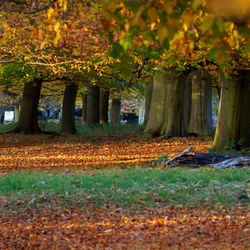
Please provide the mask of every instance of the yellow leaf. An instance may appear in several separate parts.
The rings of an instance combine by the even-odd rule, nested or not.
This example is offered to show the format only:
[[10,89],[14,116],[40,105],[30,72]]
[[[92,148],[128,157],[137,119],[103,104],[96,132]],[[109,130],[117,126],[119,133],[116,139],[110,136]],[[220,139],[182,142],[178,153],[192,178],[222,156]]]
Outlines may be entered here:
[[53,8],[49,8],[47,14],[49,19],[50,17],[51,19],[52,14],[54,13],[54,9]]
[[55,38],[53,40],[54,45],[57,45],[58,41],[61,37],[61,35],[59,31],[58,31]]
[[58,21],[56,21],[54,25],[54,30],[57,32],[59,30],[60,26],[60,22]]

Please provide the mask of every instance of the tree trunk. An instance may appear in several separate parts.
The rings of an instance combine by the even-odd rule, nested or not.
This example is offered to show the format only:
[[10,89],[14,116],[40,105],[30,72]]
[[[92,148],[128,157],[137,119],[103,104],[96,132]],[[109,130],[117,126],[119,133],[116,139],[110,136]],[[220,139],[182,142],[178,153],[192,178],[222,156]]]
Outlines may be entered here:
[[120,113],[121,109],[121,100],[119,99],[114,99],[112,100],[111,111],[111,124],[120,124],[121,117]]
[[210,76],[207,71],[203,70],[196,70],[190,74],[192,78],[192,104],[190,121],[188,131],[191,134],[195,134],[203,136],[204,135],[209,135],[213,133],[212,124],[212,89],[211,80]]
[[70,83],[72,84],[66,85],[64,93],[63,103],[62,114],[62,127],[61,132],[63,133],[70,134],[74,134],[76,133],[75,118],[75,113],[74,115],[75,109],[75,101],[78,88],[78,85],[74,83]]
[[[178,72],[175,70],[170,70],[167,74],[166,90],[165,111],[165,115],[163,125],[161,128],[161,136],[187,136],[187,127],[186,121],[190,118],[188,117],[190,108],[187,106],[190,105],[190,101],[188,99],[190,92],[189,88],[190,86],[186,80],[188,73],[187,71],[182,72]],[[188,113],[183,112],[185,107],[185,111]],[[186,103],[183,103],[185,99]]]
[[38,107],[40,94],[41,90],[42,80],[40,79],[34,79],[32,82],[26,83],[23,90],[23,94],[21,102],[21,107],[19,120],[17,126],[15,130],[15,132],[22,132],[26,134],[32,134],[36,133],[41,132],[41,131],[38,125]]
[[99,96],[100,90],[99,86],[95,85],[94,86],[90,85],[88,86],[87,95],[87,106],[86,119],[86,123],[89,125],[99,124]]
[[190,85],[186,80],[188,72],[178,72],[175,70],[169,70],[166,74],[159,76],[155,76],[153,84],[152,98],[150,108],[148,121],[145,128],[144,133],[150,133],[154,136],[182,136],[186,135],[187,131],[187,123],[189,119],[188,115],[190,108]]
[[108,123],[108,116],[109,100],[109,91],[105,90],[100,90],[100,123]]
[[86,119],[87,105],[87,96],[86,94],[82,94],[82,119],[81,123],[84,124],[86,124]]
[[146,94],[145,92],[145,106],[144,121],[142,126],[144,130],[145,129],[149,118],[150,107],[152,98],[153,86],[153,82],[149,81],[151,82],[146,83],[145,90]]
[[227,146],[231,146],[235,144],[237,149],[250,147],[250,107],[249,103],[250,89],[249,78],[250,76],[249,71],[239,71],[239,77],[234,77],[230,79],[223,79],[223,84],[221,93],[221,97],[219,107],[218,121],[215,136],[214,142],[212,148],[215,151],[221,151]]
[[0,112],[0,124],[3,124],[4,122],[4,111]]
[[14,122],[17,123],[18,123],[20,115],[20,107],[18,104],[14,106]]
[[162,126],[165,109],[165,101],[166,95],[165,91],[166,87],[167,75],[162,75],[158,76],[154,76],[153,80],[152,95],[150,107],[149,111],[147,124],[146,124],[145,128],[144,133],[148,133],[153,135],[154,136],[159,136],[161,127]]

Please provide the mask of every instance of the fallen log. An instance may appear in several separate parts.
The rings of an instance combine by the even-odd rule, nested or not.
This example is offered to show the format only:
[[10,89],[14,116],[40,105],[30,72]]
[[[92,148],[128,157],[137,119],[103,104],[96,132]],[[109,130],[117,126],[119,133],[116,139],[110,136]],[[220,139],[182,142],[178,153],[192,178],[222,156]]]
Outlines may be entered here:
[[182,152],[174,156],[167,161],[165,162],[163,162],[163,166],[165,167],[170,164],[170,163],[178,158],[179,158],[192,150],[190,149],[193,149],[193,145],[192,145],[186,149]]
[[207,153],[198,153],[191,155],[186,153],[190,152],[193,147],[193,145],[186,149],[182,152],[174,156],[167,161],[164,162],[160,165],[163,167],[169,166],[186,165],[191,165],[194,167],[198,167],[205,166],[212,167],[215,169],[224,169],[233,166],[241,167],[250,165],[250,156],[232,156],[215,154]]
[[241,166],[250,165],[250,157],[237,157],[239,158],[234,158],[225,160],[221,162],[214,164],[210,165],[214,168],[217,169],[223,169],[228,168],[232,166]]

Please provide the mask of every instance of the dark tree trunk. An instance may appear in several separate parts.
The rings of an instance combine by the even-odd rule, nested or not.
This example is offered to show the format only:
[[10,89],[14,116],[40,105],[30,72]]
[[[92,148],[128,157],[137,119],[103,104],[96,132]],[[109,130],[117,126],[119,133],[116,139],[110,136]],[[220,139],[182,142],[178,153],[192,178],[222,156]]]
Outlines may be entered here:
[[150,109],[151,102],[152,96],[153,87],[153,83],[152,81],[147,83],[146,84],[145,89],[146,87],[145,94],[145,110],[144,117],[143,128],[144,130],[146,126],[148,121]]
[[78,85],[74,83],[71,84],[67,85],[66,85],[64,93],[63,103],[62,114],[62,127],[61,132],[63,133],[70,134],[74,134],[76,133],[75,118],[75,113],[74,115],[75,109],[75,101],[78,88]]
[[249,79],[250,75],[250,70],[246,71],[240,71],[238,78],[234,77],[230,79],[223,79],[223,83],[219,108],[218,120],[215,137],[212,149],[215,151],[222,151],[225,147],[229,145],[236,144],[236,149],[245,148],[250,147],[250,107],[249,103],[250,89]]
[[105,90],[101,90],[100,93],[100,123],[108,123],[108,116],[109,100],[109,91]]
[[4,123],[4,111],[2,112],[0,112],[0,124]]
[[32,134],[41,132],[41,131],[38,125],[38,107],[40,94],[41,90],[42,80],[40,79],[34,79],[32,82],[26,83],[23,90],[23,94],[21,102],[21,107],[19,120],[17,126],[15,130],[15,132],[22,132],[26,134]]
[[82,124],[86,124],[86,119],[87,105],[87,96],[86,94],[82,94]]
[[188,115],[190,108],[186,105],[190,105],[190,84],[185,80],[189,72],[178,72],[175,70],[169,70],[166,74],[159,76],[155,76],[154,79],[152,95],[148,121],[144,131],[146,133],[150,133],[154,136],[185,136],[187,133],[187,123],[189,119]]
[[121,100],[119,99],[114,99],[112,100],[111,113],[111,124],[120,124],[121,117],[120,113],[121,109]]
[[88,86],[87,95],[87,107],[86,118],[86,122],[88,125],[92,125],[99,124],[99,100],[100,90],[99,86],[95,85],[94,86],[90,85]]
[[189,133],[203,136],[204,135],[209,135],[213,133],[212,124],[212,89],[211,80],[210,76],[207,71],[203,70],[195,70],[190,74],[192,78],[192,104],[190,121],[188,131]]

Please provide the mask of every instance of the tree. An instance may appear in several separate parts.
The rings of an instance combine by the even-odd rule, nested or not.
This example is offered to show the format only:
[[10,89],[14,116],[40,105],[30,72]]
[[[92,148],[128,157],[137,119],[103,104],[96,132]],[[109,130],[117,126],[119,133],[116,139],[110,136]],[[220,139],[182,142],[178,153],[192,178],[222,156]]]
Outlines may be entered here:
[[249,74],[249,70],[244,71],[240,71],[238,76],[234,76],[230,78],[223,77],[223,83],[222,88],[221,99],[219,108],[218,123],[214,140],[213,147],[214,151],[220,151],[224,149],[229,146],[233,146],[237,149],[250,147],[250,115],[249,117],[250,109],[248,101],[250,95]]
[[121,99],[113,98],[112,101],[111,110],[111,114],[110,123],[115,125],[120,124],[121,116],[120,114],[121,110]]
[[86,119],[87,105],[87,95],[84,93],[81,94],[82,98],[82,124],[85,124],[86,123]]
[[144,130],[148,122],[150,109],[152,97],[153,85],[153,81],[150,81],[145,83],[146,87],[145,85],[145,110],[144,117],[143,128]]
[[[101,70],[109,72],[108,63],[111,63],[111,59],[107,57],[107,62],[105,62],[108,43],[106,38],[100,35],[101,29],[99,13],[100,9],[81,1],[69,1],[66,9],[66,1],[35,1],[37,2],[24,1],[20,2],[20,6],[16,1],[4,1],[0,6],[1,20],[4,24],[0,32],[1,38],[0,46],[1,56],[1,63],[8,64],[16,64],[22,68],[27,67],[34,68],[44,80],[67,79],[72,79],[78,74],[87,75],[93,72],[98,75]],[[69,115],[69,118],[63,118],[62,132],[73,133],[75,130],[71,113],[73,109],[75,87],[66,86],[64,97],[64,117]],[[18,85],[17,81],[13,84]],[[26,70],[22,70],[24,74]],[[17,130],[20,130],[20,125]]]
[[19,120],[16,129],[15,127],[15,132],[23,132],[26,134],[32,134],[37,133],[41,131],[38,125],[38,106],[40,94],[42,83],[42,79],[36,78],[30,82],[26,83],[24,87],[23,94],[21,102],[21,107]]
[[[230,1],[231,5],[227,6],[224,1],[220,0],[216,1],[154,1],[144,4],[139,0],[123,2],[119,4],[118,1],[112,1],[113,5],[116,15],[112,17],[111,10],[107,9],[106,12],[110,14],[111,18],[106,20],[108,29],[112,35],[110,40],[113,46],[113,51],[117,56],[121,58],[127,55],[132,61],[133,56],[144,58],[148,58],[147,63],[151,65],[151,69],[145,68],[146,72],[154,75],[157,71],[154,72],[155,65],[159,65],[163,68],[168,68],[175,67],[183,71],[194,68],[207,70],[211,74],[221,69],[226,75],[237,75],[237,72],[245,71],[249,69],[248,60],[248,52],[249,44],[247,32],[247,25],[249,20],[250,4],[244,0]],[[151,107],[149,118],[152,116],[151,122],[149,121],[145,131],[150,131],[158,135],[167,134],[162,128],[169,126],[163,125],[163,108],[165,88],[162,77],[154,77],[154,87],[151,101],[159,106],[155,109],[159,114],[153,111],[155,107]],[[190,131],[195,133],[206,134],[210,133],[210,96],[208,88],[208,81],[203,81],[205,88],[193,88],[197,93],[198,89],[206,94],[203,111],[198,109],[198,101],[193,100],[193,108],[191,112]],[[219,120],[224,119],[222,114],[227,111],[227,103],[221,99]],[[244,122],[243,127],[248,127],[248,120],[243,117],[243,111],[240,115],[240,121]],[[130,64],[121,60],[121,68],[127,71]],[[235,115],[231,113],[232,118],[238,125],[237,129],[240,130],[239,124]],[[193,82],[193,87],[201,82],[198,76]],[[237,96],[237,88],[230,85],[234,94],[231,95]],[[248,142],[249,134],[245,131],[244,139]],[[202,114],[203,118],[197,121],[197,113]],[[223,148],[223,143],[219,144],[215,142],[217,148]],[[157,91],[159,99],[154,98]],[[220,137],[220,133],[217,132],[216,138]],[[207,121],[201,126],[201,121]],[[231,141],[234,136],[228,136]],[[243,89],[245,85],[241,82]],[[221,92],[226,92],[225,88]]]
[[100,120],[99,114],[100,114],[99,108],[100,106],[99,102],[100,98],[100,87],[97,85],[90,85],[89,83],[87,93],[87,104],[86,121],[87,125],[92,125],[99,124]]
[[202,135],[209,135],[213,133],[212,126],[212,89],[211,78],[208,72],[204,70],[195,70],[190,75],[192,87],[191,86],[192,92],[191,111],[188,128],[188,132],[192,134]]
[[70,134],[74,134],[76,133],[75,120],[75,114],[74,116],[75,108],[75,102],[77,93],[78,85],[74,83],[71,83],[66,85],[64,95],[63,101],[62,120],[62,127],[61,132],[64,133]]
[[183,136],[187,134],[187,124],[185,124],[185,117],[186,113],[184,111],[185,104],[184,103],[184,98],[186,91],[186,79],[188,72],[179,72],[174,69],[168,69],[164,75],[154,77],[154,81],[153,90],[150,108],[148,121],[144,133],[150,133],[154,135],[169,136]]
[[108,117],[109,101],[109,97],[110,93],[109,91],[104,89],[100,89],[100,110],[99,108],[100,116],[100,123],[108,123]]

